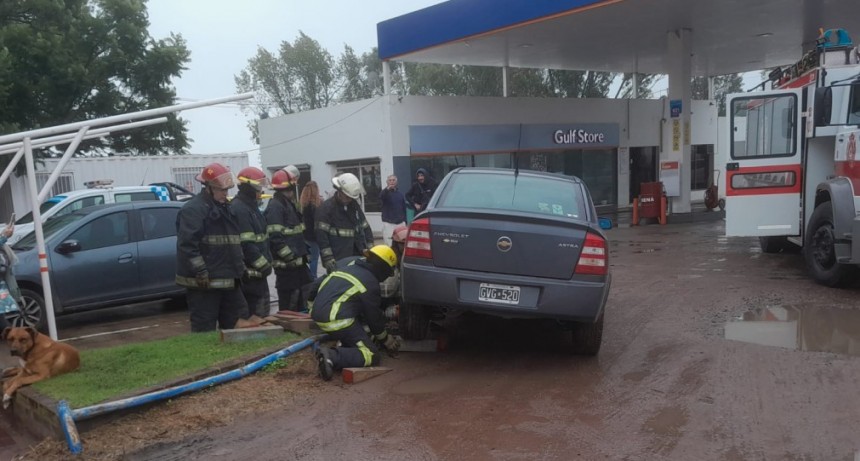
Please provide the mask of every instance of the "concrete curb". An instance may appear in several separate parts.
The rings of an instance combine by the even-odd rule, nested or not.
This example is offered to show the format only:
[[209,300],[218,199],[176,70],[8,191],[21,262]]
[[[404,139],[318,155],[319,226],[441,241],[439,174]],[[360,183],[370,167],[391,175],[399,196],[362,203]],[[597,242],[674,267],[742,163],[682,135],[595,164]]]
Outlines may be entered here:
[[[16,392],[12,405],[7,413],[15,422],[20,429],[39,439],[44,438],[54,438],[58,440],[64,440],[64,433],[61,427],[57,411],[58,402],[29,386],[20,389]],[[307,338],[303,337],[284,345],[268,348],[253,354],[221,363],[173,380],[137,390],[133,392],[116,396],[110,400],[123,399],[186,384],[240,368]],[[83,433],[111,422],[125,415],[147,409],[159,402],[154,403],[90,418],[77,423],[78,433]]]

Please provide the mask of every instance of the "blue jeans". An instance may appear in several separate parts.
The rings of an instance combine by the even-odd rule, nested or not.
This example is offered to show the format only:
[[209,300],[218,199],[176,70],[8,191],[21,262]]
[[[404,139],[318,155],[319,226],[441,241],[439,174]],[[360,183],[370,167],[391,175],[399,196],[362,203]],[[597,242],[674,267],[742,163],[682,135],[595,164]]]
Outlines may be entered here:
[[318,264],[320,257],[320,250],[319,246],[317,242],[306,242],[310,250],[310,255],[309,266],[312,280],[317,278],[317,272]]

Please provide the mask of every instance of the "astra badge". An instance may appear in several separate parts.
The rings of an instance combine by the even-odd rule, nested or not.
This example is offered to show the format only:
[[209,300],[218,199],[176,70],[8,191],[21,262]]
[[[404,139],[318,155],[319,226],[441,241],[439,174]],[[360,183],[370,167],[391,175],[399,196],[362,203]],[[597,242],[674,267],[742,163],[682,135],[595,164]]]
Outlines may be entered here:
[[497,241],[497,248],[502,252],[506,252],[510,250],[512,246],[512,242],[510,238],[506,236],[501,236]]

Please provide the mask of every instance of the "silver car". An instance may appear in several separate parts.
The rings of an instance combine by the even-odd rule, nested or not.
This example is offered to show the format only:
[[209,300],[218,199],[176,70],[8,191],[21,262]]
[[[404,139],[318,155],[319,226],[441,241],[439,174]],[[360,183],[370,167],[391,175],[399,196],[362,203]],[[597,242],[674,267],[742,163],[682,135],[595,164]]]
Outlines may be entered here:
[[[57,315],[84,310],[164,298],[175,298],[179,303],[184,302],[184,289],[175,284],[176,262],[176,216],[183,202],[142,201],[89,207],[47,221],[43,227],[55,311]],[[43,330],[47,328],[43,287],[40,273],[35,234],[30,233],[12,246],[20,259],[13,269],[25,303],[20,312],[7,315],[7,320],[16,326],[31,325]]]
[[579,178],[542,172],[479,168],[459,168],[449,173],[440,184],[427,208],[411,222],[402,264],[402,302],[400,310],[400,329],[405,338],[420,339],[427,334],[429,319],[450,310],[471,311],[508,318],[555,319],[572,330],[574,352],[591,355],[599,351],[603,330],[604,308],[610,288],[609,248],[586,185]]

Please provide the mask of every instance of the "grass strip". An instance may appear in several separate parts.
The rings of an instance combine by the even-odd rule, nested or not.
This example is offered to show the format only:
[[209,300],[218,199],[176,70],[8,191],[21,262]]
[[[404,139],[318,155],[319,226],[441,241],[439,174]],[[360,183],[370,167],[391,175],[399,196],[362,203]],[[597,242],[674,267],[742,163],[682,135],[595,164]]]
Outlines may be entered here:
[[235,343],[222,343],[218,332],[205,333],[189,333],[163,340],[131,344],[114,347],[81,351],[81,367],[75,372],[33,384],[38,391],[56,400],[66,399],[72,408],[79,408],[125,395],[137,390],[183,377],[195,371],[202,370],[219,363],[282,345],[285,346],[300,337],[290,332],[278,337]]

